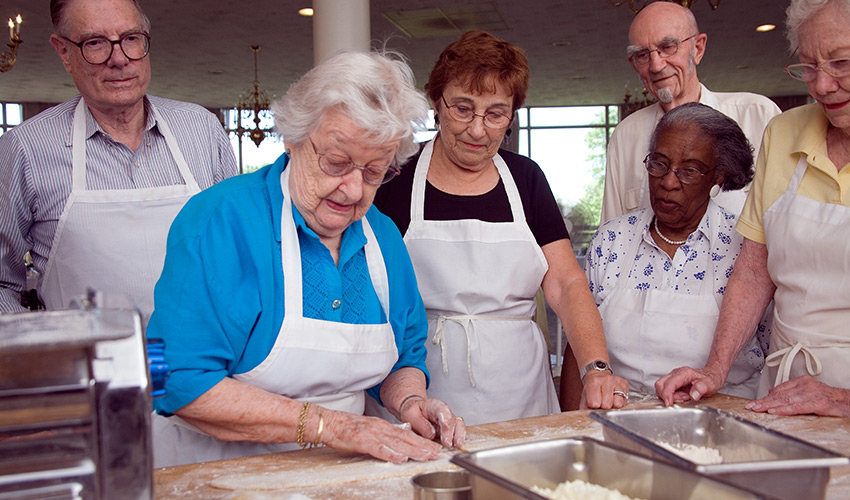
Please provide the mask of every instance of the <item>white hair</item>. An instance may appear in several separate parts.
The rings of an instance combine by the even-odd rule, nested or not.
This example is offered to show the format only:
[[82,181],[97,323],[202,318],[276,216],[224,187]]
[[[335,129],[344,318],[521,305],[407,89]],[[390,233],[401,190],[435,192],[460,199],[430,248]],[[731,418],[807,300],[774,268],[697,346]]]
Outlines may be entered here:
[[812,17],[823,8],[832,3],[836,3],[843,8],[844,12],[848,15],[846,20],[850,20],[850,0],[792,0],[786,11],[786,36],[789,43],[789,50],[792,54],[799,48],[799,29],[801,25]]
[[348,51],[336,54],[313,68],[290,86],[283,98],[272,105],[277,133],[281,134],[288,147],[304,145],[313,131],[319,127],[328,111],[343,112],[359,127],[367,131],[367,138],[377,144],[401,140],[395,159],[398,164],[402,164],[419,149],[413,137],[418,128],[423,128],[427,115],[427,102],[423,93],[416,89],[413,72],[400,54],[393,52],[372,52]]

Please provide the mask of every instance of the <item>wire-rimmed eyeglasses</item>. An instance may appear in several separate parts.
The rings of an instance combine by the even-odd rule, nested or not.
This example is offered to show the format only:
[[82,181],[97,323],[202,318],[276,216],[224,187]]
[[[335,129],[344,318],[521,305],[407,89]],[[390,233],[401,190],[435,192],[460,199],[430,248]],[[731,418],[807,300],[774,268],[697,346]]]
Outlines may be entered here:
[[667,161],[667,157],[658,153],[650,153],[645,157],[644,162],[647,171],[651,176],[659,178],[666,176],[668,172],[672,170],[674,174],[682,184],[694,184],[700,182],[702,178],[712,172],[716,167],[704,172],[694,167],[680,167],[673,170]]
[[699,35],[698,33],[681,40],[673,38],[664,38],[661,42],[655,49],[646,48],[638,50],[629,55],[629,59],[635,64],[640,65],[645,65],[649,63],[651,59],[651,55],[654,51],[661,57],[666,59],[675,55],[678,51],[681,44]]
[[465,123],[472,122],[477,117],[482,117],[485,126],[492,128],[501,128],[506,126],[511,122],[511,117],[505,114],[495,111],[489,111],[482,114],[476,114],[474,108],[464,103],[460,103],[449,105],[444,96],[440,95],[449,114],[454,120]]
[[377,186],[385,183],[397,176],[400,172],[400,167],[394,163],[388,166],[357,165],[349,160],[338,161],[328,158],[327,153],[319,153],[317,147],[311,138],[309,139],[317,159],[319,166],[323,172],[331,176],[338,177],[346,175],[355,168],[361,169],[363,176],[363,180],[368,184]]
[[131,60],[138,60],[143,58],[148,54],[150,45],[150,37],[147,33],[141,32],[124,33],[118,40],[111,40],[105,37],[100,36],[92,37],[76,42],[64,36],[61,37],[77,46],[81,51],[83,57],[88,63],[97,65],[106,63],[112,55],[115,44],[119,45],[124,55]]
[[850,59],[846,58],[834,59],[821,62],[817,64],[805,63],[788,64],[784,67],[784,71],[793,78],[807,83],[817,79],[817,71],[821,71],[834,78],[842,78],[850,75]]

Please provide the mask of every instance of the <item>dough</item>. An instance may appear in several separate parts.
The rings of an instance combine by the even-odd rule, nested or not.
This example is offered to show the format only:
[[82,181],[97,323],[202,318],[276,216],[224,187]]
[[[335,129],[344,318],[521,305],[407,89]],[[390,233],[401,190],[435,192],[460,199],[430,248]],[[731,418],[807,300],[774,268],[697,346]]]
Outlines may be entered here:
[[697,464],[703,465],[718,464],[724,462],[718,449],[708,447],[698,446],[691,444],[686,444],[677,446],[664,442],[658,442],[657,444],[662,447]]
[[416,462],[412,461],[401,464],[394,464],[367,457],[347,462],[318,466],[308,470],[270,470],[255,472],[245,472],[223,475],[213,480],[210,485],[219,489],[232,490],[245,490],[266,491],[290,488],[304,488],[358,481],[374,481],[398,477],[409,477],[424,472],[435,470],[457,469],[458,467],[448,462],[452,452],[444,451],[437,460],[426,462]]
[[553,500],[636,500],[623,494],[616,490],[579,480],[562,482],[553,490],[537,486],[533,486],[531,490],[540,495]]

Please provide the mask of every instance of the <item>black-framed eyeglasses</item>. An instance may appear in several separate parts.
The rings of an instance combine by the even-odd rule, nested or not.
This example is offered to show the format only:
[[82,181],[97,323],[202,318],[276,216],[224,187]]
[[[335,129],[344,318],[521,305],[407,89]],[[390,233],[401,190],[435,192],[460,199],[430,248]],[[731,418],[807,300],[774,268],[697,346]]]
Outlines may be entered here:
[[150,37],[147,33],[141,32],[134,32],[121,35],[118,40],[111,40],[105,37],[99,36],[89,38],[76,42],[66,37],[61,37],[80,48],[83,57],[88,63],[97,65],[106,63],[112,55],[115,44],[119,45],[124,55],[131,60],[138,60],[143,58],[148,54],[150,45]]
[[700,182],[702,178],[712,172],[716,167],[704,172],[697,168],[693,167],[680,167],[673,170],[669,164],[667,157],[658,153],[650,153],[645,157],[644,162],[647,172],[654,177],[661,178],[667,175],[671,170],[682,184],[694,184]]
[[368,184],[377,186],[385,183],[397,176],[400,172],[400,167],[394,163],[388,166],[357,165],[349,160],[335,160],[330,158],[324,153],[319,153],[315,144],[311,138],[309,139],[317,159],[319,166],[323,172],[331,176],[338,177],[346,175],[355,168],[360,169],[363,175],[363,180]]
[[[786,73],[793,78],[808,83],[817,79],[817,72],[821,71],[834,78],[842,78],[850,75],[850,59],[845,58],[824,61],[818,64],[804,63],[788,64],[783,68]],[[797,53],[796,49],[792,57]]]
[[505,114],[495,111],[489,111],[483,114],[476,114],[474,108],[465,103],[458,103],[453,105],[449,105],[444,96],[440,95],[450,116],[457,121],[467,123],[472,122],[477,117],[482,117],[485,126],[492,128],[501,128],[506,126],[511,122],[511,117]]
[[699,35],[699,32],[684,39],[680,40],[674,38],[670,39],[665,39],[654,49],[645,48],[634,52],[628,57],[634,64],[641,65],[649,64],[651,59],[651,55],[654,51],[662,58],[668,58],[677,54],[681,44]]

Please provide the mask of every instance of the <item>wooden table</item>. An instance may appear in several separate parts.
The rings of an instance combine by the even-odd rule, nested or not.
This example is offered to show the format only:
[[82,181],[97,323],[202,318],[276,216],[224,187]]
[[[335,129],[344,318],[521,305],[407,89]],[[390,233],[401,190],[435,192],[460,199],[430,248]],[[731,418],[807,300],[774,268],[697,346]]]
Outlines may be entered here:
[[[286,499],[292,494],[292,500],[350,499],[391,500],[412,498],[413,492],[409,479],[417,473],[427,470],[457,468],[447,460],[453,453],[445,450],[438,460],[426,463],[390,464],[359,455],[341,453],[327,448],[321,448],[159,469],[155,471],[155,498],[161,500],[194,498],[211,499]],[[602,426],[589,418],[589,411],[576,411],[555,415],[488,424],[470,427],[464,448],[473,451],[522,442],[564,437],[589,436],[602,440]],[[745,400],[729,396],[716,395],[698,404],[722,409],[774,430],[789,434],[842,454],[850,454],[850,419],[808,416],[783,417],[751,412],[743,408]],[[830,500],[850,500],[850,466],[832,468],[826,496]],[[628,408],[646,408],[660,406],[657,397],[631,404]]]

